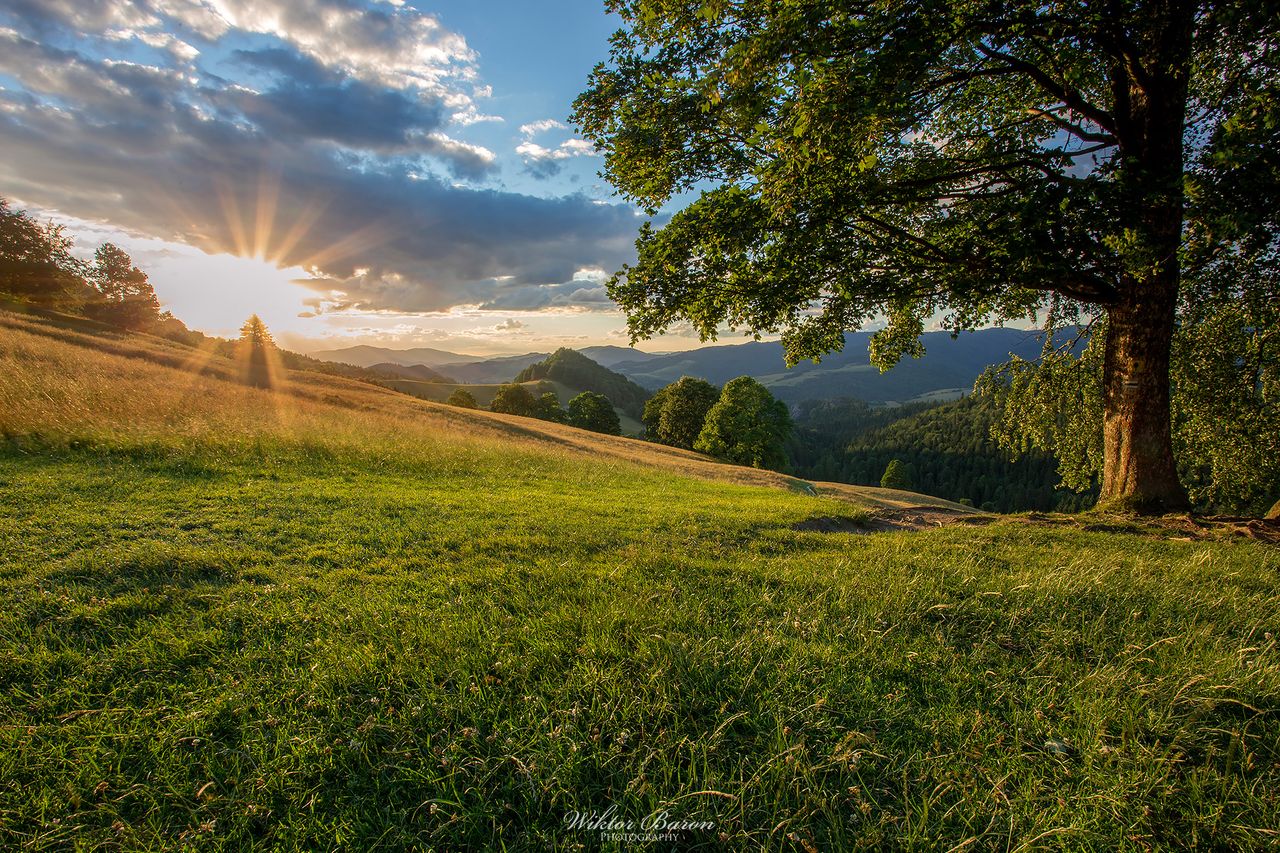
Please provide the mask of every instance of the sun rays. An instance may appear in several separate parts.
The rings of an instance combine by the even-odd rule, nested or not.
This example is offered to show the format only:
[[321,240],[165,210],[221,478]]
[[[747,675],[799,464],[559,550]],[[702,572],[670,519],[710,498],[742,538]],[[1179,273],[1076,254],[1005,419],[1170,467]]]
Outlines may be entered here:
[[348,232],[338,240],[318,246],[313,230],[330,209],[330,199],[319,196],[301,200],[282,197],[281,177],[278,171],[263,168],[252,187],[238,187],[225,178],[215,181],[215,193],[222,220],[222,244],[218,248],[239,257],[264,261],[279,267],[301,267],[319,276],[350,267],[355,261],[394,239],[397,230],[385,219],[376,219]]

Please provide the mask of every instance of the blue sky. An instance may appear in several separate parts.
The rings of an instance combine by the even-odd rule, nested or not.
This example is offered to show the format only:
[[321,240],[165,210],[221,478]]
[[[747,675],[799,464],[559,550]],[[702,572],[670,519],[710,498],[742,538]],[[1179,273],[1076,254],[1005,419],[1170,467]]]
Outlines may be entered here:
[[[83,253],[105,240],[119,242],[150,274],[163,303],[194,328],[227,335],[251,312],[260,312],[281,338],[299,349],[368,342],[399,347],[427,345],[473,353],[521,352],[558,346],[625,342],[624,320],[604,293],[603,278],[631,258],[640,216],[596,176],[602,161],[566,124],[571,105],[618,25],[597,1],[408,3],[372,0],[5,0],[0,18],[0,196],[68,225]],[[678,329],[649,348],[675,349],[697,344]]]

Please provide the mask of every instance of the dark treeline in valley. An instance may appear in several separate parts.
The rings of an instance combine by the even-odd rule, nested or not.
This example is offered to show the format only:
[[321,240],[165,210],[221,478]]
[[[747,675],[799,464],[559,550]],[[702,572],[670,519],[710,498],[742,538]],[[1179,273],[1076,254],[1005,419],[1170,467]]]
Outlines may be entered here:
[[947,403],[915,403],[892,407],[874,407],[857,399],[817,400],[801,403],[796,410],[796,432],[788,443],[788,456],[792,473],[805,479],[877,486],[892,461],[900,461],[911,490],[997,512],[1042,511],[1079,511],[1096,502],[1096,490],[1079,493],[1061,487],[1055,458],[1035,451],[1013,459],[994,444],[990,432],[997,419],[996,407],[988,398],[970,397]]

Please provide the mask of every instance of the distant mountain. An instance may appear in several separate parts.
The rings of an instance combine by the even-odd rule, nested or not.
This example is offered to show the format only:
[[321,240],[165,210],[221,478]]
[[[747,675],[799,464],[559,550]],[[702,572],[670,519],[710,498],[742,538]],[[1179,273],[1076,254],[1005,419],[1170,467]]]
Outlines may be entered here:
[[338,349],[312,352],[311,357],[321,360],[367,367],[386,363],[406,366],[421,365],[435,368],[447,363],[470,363],[487,360],[482,357],[454,353],[441,350],[423,347],[407,349],[395,349],[363,345]]
[[380,363],[369,367],[368,370],[378,375],[400,379],[410,379],[429,382],[446,383],[454,383],[452,378],[422,364],[408,365],[403,365],[391,363]]
[[905,358],[885,375],[870,364],[868,353],[869,332],[847,333],[843,351],[825,356],[820,364],[805,361],[788,370],[780,342],[756,342],[712,347],[618,363],[612,368],[653,391],[687,374],[719,385],[740,375],[751,375],[789,404],[810,399],[852,397],[874,403],[903,402],[927,397],[954,396],[971,388],[975,379],[987,366],[1007,361],[1011,352],[1029,359],[1039,354],[1042,343],[1034,332],[996,327],[962,334],[955,340],[947,332],[930,332],[922,336],[927,355],[919,359]]
[[[523,369],[548,357],[551,353],[535,352],[509,356],[487,357],[467,355],[423,347],[400,350],[382,347],[362,345],[312,353],[312,357],[320,360],[363,367],[397,365],[406,367],[423,366],[436,370],[463,383],[486,384],[509,382]],[[581,352],[598,364],[608,367],[623,361],[639,364],[657,356],[629,347],[602,345],[582,348]],[[426,378],[403,374],[404,378]]]
[[623,347],[608,345],[585,347],[577,350],[598,364],[611,369],[617,364],[626,362],[639,364],[662,355],[643,352],[631,347]]
[[650,393],[623,375],[604,367],[582,353],[573,349],[561,348],[544,360],[531,365],[520,372],[515,381],[522,382],[549,380],[574,388],[596,392],[607,397],[614,406],[635,418],[639,418]]
[[[753,376],[790,404],[809,399],[852,397],[875,403],[951,399],[971,389],[974,379],[989,365],[1006,361],[1011,353],[1030,358],[1039,354],[1041,344],[1037,334],[1020,330],[992,328],[964,334],[953,340],[947,332],[931,332],[923,335],[927,354],[920,359],[905,358],[886,375],[870,365],[867,350],[870,332],[848,333],[844,351],[827,355],[819,365],[806,361],[787,370],[781,345],[776,342],[755,342],[707,347],[678,353],[650,354],[629,347],[609,346],[586,347],[579,351],[597,365],[622,374],[645,389],[655,390],[686,375],[702,378],[719,385],[742,374]],[[495,384],[513,381],[524,369],[549,357],[546,352],[488,358],[464,355],[428,348],[397,350],[367,345],[313,353],[314,358],[366,367],[380,365],[425,366],[456,381],[475,384]]]
[[548,357],[549,353],[528,353],[522,355],[491,358],[474,362],[448,363],[437,365],[439,369],[463,383],[484,384],[493,384],[510,382],[525,368]]

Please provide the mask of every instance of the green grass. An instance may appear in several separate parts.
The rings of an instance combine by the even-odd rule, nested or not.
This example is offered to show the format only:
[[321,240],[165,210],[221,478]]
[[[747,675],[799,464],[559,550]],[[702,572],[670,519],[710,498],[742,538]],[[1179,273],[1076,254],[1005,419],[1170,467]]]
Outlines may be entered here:
[[[168,372],[140,356],[43,343],[18,335],[0,341],[0,403],[27,399],[25,410],[0,408],[0,847],[19,849],[671,849],[1266,849],[1280,841],[1280,553],[1255,542],[1189,542],[1019,523],[870,535],[799,532],[792,525],[811,517],[861,514],[855,505],[787,490],[680,474],[688,458],[604,455],[614,438],[594,453],[559,444],[575,431],[548,426],[548,440],[530,438],[516,419],[452,412],[335,380],[297,376],[297,411],[264,418],[266,394],[206,375],[180,406],[154,390]],[[610,809],[630,820],[658,812],[715,826],[631,846],[565,823],[567,814]],[[71,377],[80,358],[102,358],[113,370],[39,384],[32,364]],[[112,388],[135,400],[131,420],[110,407]]]

